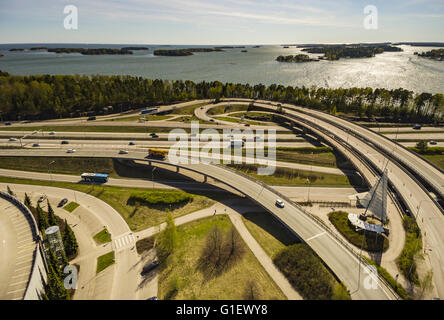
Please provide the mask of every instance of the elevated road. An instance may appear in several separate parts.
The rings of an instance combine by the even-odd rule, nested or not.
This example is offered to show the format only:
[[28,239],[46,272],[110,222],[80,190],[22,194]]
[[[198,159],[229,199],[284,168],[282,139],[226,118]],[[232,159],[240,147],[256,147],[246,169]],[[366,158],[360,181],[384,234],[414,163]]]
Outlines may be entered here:
[[[359,260],[356,253],[346,244],[342,242],[330,231],[307,212],[273,189],[250,178],[224,167],[200,164],[178,165],[181,168],[197,172],[224,183],[255,201],[286,225],[315,251],[349,289],[353,299],[376,300],[395,299],[396,297],[388,286],[378,277],[368,273],[364,262]],[[0,155],[11,154],[31,156],[61,156],[66,155],[61,151],[38,150],[1,150]],[[74,156],[93,157],[115,157],[115,152],[103,151],[94,152],[88,151],[80,151]],[[118,156],[122,158],[143,161],[146,154],[133,152],[127,155]],[[276,207],[275,202],[277,198],[286,199],[286,205],[283,209]],[[366,285],[371,278],[379,284],[374,288]],[[151,161],[165,163],[165,162],[151,160]]]
[[[433,271],[434,283],[439,297],[444,298],[444,217],[442,209],[434,199],[427,189],[410,173],[412,169],[439,192],[443,191],[444,175],[440,170],[396,143],[372,131],[336,117],[317,111],[292,105],[282,104],[285,109],[285,117],[308,129],[317,128],[325,132],[335,141],[348,148],[353,150],[380,172],[387,168],[390,183],[394,188],[406,207],[417,220],[417,222],[423,233],[423,244],[428,254]],[[271,111],[277,111],[277,103],[271,103],[267,101],[256,101],[255,105],[265,108]]]

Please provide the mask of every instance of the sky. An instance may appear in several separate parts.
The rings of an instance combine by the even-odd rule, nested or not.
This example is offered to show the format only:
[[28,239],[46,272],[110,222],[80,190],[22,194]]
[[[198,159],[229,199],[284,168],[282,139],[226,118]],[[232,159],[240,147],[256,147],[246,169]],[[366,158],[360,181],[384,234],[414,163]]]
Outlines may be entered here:
[[[0,43],[85,43],[118,44],[180,44],[197,45],[274,44],[331,43],[420,41],[444,42],[444,0],[332,0],[142,0],[0,0]],[[78,11],[78,30],[68,30],[64,28],[65,13],[63,8],[68,5],[74,5]],[[369,5],[376,6],[378,14],[378,29],[364,29],[364,8]]]

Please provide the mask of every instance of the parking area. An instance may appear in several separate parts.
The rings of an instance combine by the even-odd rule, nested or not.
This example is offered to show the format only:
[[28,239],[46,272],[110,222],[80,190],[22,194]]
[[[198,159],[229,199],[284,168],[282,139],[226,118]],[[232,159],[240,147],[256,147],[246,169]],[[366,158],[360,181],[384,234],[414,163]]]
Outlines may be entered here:
[[0,300],[14,300],[23,298],[31,272],[33,257],[36,246],[28,219],[19,209],[10,202],[0,197],[0,292]]

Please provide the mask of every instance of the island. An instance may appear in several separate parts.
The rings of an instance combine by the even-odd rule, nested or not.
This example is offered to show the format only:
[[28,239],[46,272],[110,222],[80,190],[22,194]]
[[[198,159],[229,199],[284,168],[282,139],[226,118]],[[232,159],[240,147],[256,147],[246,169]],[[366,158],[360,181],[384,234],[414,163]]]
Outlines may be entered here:
[[100,48],[86,48],[88,49],[82,48],[48,48],[47,52],[53,52],[58,54],[65,53],[79,53],[83,55],[122,55],[133,54],[132,51],[120,49]]
[[188,48],[184,49],[161,49],[155,50],[153,54],[156,56],[190,56],[194,54],[192,53],[199,52],[219,52],[224,51],[220,48]]
[[4,55],[4,54],[0,54],[0,58],[5,56]]
[[426,58],[433,60],[440,61],[444,61],[444,49],[433,49],[433,50],[426,52],[421,53],[415,52],[415,55],[418,55],[419,57]]
[[137,50],[149,50],[149,48],[147,47],[123,47],[122,50],[136,51]]
[[21,52],[25,50],[22,48],[13,48],[8,51],[13,52]]
[[246,47],[244,46],[223,46],[219,47],[214,48],[216,49],[242,49]]
[[249,51],[247,50],[241,50],[242,53],[247,53]]
[[302,51],[314,54],[324,54],[324,56],[319,58],[321,59],[333,61],[334,60],[338,60],[342,58],[368,58],[375,57],[376,54],[380,54],[384,52],[399,52],[404,51],[400,48],[389,45],[365,45],[367,46],[359,45],[353,46],[343,45],[338,46],[323,46],[315,47],[315,46],[302,49]]
[[308,55],[304,54],[300,54],[296,55],[280,56],[276,58],[276,61],[281,62],[292,63],[296,63],[311,62],[320,61],[317,59],[311,59]]
[[33,47],[29,49],[32,51],[46,50],[49,48],[45,47]]

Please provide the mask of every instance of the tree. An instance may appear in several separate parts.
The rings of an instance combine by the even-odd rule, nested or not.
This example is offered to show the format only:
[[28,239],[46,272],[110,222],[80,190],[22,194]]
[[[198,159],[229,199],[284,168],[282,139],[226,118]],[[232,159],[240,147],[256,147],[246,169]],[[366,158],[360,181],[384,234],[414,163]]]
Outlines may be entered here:
[[78,244],[74,233],[65,218],[65,230],[63,238],[63,242],[65,250],[67,256],[71,258],[73,257],[77,254],[78,250]]
[[15,196],[14,192],[10,189],[9,184],[7,187],[7,193],[12,196]]
[[40,206],[40,204],[38,204],[36,210],[37,218],[37,222],[40,230],[43,232],[48,228],[49,228],[49,224],[46,215]]
[[24,204],[29,208],[27,209],[31,209],[32,205],[30,198],[27,194],[28,193],[25,193]]
[[54,226],[58,225],[57,217],[55,215],[54,211],[51,206],[49,200],[47,200],[48,214],[48,222],[50,226]]
[[244,290],[243,297],[246,300],[260,300],[260,294],[259,289],[256,283],[252,280],[248,280]]
[[420,140],[416,145],[416,147],[421,154],[423,154],[427,152],[428,146],[428,141],[426,140]]
[[170,254],[172,254],[177,245],[178,237],[176,227],[172,215],[170,211],[168,211],[166,219],[166,226],[164,230],[160,234],[158,239],[157,252],[159,260],[165,261]]

